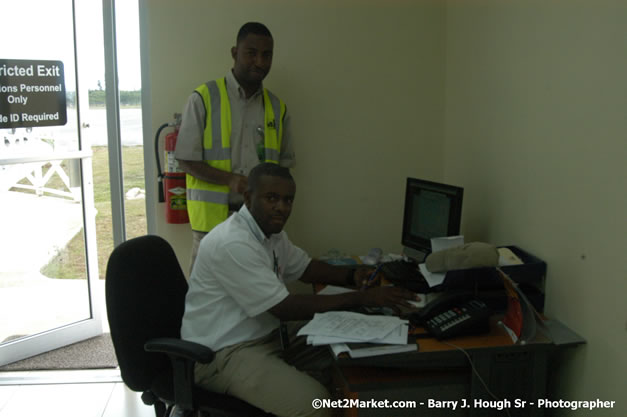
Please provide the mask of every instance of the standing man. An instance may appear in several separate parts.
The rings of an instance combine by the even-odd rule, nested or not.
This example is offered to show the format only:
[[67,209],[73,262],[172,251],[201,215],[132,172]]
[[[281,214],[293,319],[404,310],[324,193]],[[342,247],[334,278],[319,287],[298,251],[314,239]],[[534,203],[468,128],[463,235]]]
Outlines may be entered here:
[[186,174],[188,212],[193,234],[191,267],[196,257],[200,240],[212,229],[241,207],[247,183],[247,176],[251,169],[261,162],[269,162],[290,168],[294,162],[294,153],[290,133],[290,125],[285,103],[262,86],[262,81],[270,71],[273,54],[273,38],[267,27],[260,23],[250,22],[241,26],[236,39],[236,45],[230,50],[235,64],[225,77],[205,83],[197,88],[190,96],[185,107],[178,137],[175,155],[180,167]]
[[279,323],[311,319],[315,313],[366,306],[381,306],[395,308],[409,305],[407,301],[417,299],[416,295],[403,288],[378,286],[364,290],[335,295],[312,295],[290,294],[284,284],[297,279],[304,282],[358,287],[368,278],[369,270],[334,266],[312,259],[301,249],[291,243],[283,228],[291,213],[296,187],[288,168],[264,162],[251,171],[245,196],[245,206],[211,231],[201,242],[198,257],[190,278],[181,330],[181,338],[209,346],[217,354],[210,364],[195,364],[195,382],[202,387],[237,397],[279,417],[320,417],[329,415],[329,410],[312,408],[312,400],[329,398],[323,373],[332,363],[327,347],[314,347],[305,345],[305,337],[296,337],[298,326],[292,326],[291,331],[281,332]]

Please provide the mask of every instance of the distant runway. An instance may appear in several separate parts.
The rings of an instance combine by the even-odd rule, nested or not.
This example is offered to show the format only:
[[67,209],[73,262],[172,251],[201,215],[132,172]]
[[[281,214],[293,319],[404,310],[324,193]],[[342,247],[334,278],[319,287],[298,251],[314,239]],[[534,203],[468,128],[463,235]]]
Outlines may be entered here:
[[[120,109],[120,123],[122,146],[136,146],[143,145],[142,132],[142,116],[140,107],[130,109]],[[90,139],[93,146],[107,146],[106,113],[105,109],[90,109]]]
[[[24,137],[28,140],[42,139],[52,141],[55,150],[60,151],[77,150],[78,132],[77,113],[75,109],[67,108],[67,122],[64,126],[42,127],[35,127],[30,130],[25,128],[18,128],[14,133],[9,129],[0,129],[0,139],[4,139],[4,147],[0,147],[0,159],[8,157],[24,143]],[[140,108],[122,108],[120,112],[120,133],[123,146],[143,146],[142,129],[142,114]],[[90,108],[85,119],[80,122],[89,125],[89,129],[85,129],[84,133],[92,146],[107,146],[108,138],[105,108]]]

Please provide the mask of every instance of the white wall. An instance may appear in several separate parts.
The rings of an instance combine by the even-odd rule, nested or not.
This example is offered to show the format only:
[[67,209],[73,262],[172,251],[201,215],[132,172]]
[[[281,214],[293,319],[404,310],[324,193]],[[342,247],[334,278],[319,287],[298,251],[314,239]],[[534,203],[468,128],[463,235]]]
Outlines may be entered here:
[[[230,50],[240,25],[250,20],[265,22],[276,40],[273,67],[265,84],[286,102],[292,117],[298,163],[293,171],[297,183],[296,205],[287,228],[292,240],[316,256],[334,247],[349,253],[362,253],[377,245],[388,251],[399,252],[404,182],[407,176],[440,179],[443,171],[442,151],[444,83],[444,4],[437,1],[345,1],[341,2],[313,0],[301,1],[191,1],[173,3],[167,0],[145,1],[149,33],[153,131],[176,111],[181,111],[187,97],[196,86],[208,80],[223,76],[232,66]],[[186,265],[190,243],[188,226],[172,226],[159,222],[158,233],[166,235]]]
[[[624,390],[627,313],[625,265],[619,262],[625,248],[626,177],[625,173],[626,93],[626,2],[603,0],[539,1],[507,0],[421,1],[399,0],[207,1],[144,0],[144,9],[149,35],[153,130],[182,108],[187,96],[198,84],[223,75],[232,66],[229,52],[240,24],[252,19],[266,23],[275,36],[274,66],[265,84],[286,101],[294,122],[298,163],[294,171],[298,190],[295,209],[287,229],[293,241],[317,256],[333,246],[350,253],[361,253],[376,245],[387,251],[399,251],[404,179],[408,176],[451,182],[466,187],[462,228],[468,239],[518,245],[548,261],[547,311],[583,335],[589,343],[565,355],[554,388],[560,398],[620,400]],[[189,255],[189,226],[170,226],[159,220],[158,232],[171,241],[185,266]],[[625,401],[619,407],[599,415],[624,415]]]
[[587,339],[588,344],[569,353],[554,387],[558,398],[581,400],[597,398],[620,401],[619,408],[603,412],[581,412],[580,415],[626,416],[625,379],[627,372],[627,268],[624,260],[627,247],[627,49],[627,1],[552,0],[482,1],[450,1],[447,13],[445,179],[465,186],[463,227],[467,236],[500,244],[517,244],[548,262],[546,310],[549,315],[560,319]]

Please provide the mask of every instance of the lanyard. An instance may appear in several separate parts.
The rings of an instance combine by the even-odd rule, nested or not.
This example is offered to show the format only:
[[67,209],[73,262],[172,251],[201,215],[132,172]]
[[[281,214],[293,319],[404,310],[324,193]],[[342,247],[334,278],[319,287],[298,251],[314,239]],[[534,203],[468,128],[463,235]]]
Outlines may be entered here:
[[277,277],[279,277],[279,267],[278,258],[274,250],[273,251],[273,270]]
[[[286,324],[281,320],[279,328],[279,334],[282,347],[283,351],[289,347],[289,337]],[[273,249],[273,270],[277,277],[282,281],[279,276],[279,265],[278,258],[275,251]]]

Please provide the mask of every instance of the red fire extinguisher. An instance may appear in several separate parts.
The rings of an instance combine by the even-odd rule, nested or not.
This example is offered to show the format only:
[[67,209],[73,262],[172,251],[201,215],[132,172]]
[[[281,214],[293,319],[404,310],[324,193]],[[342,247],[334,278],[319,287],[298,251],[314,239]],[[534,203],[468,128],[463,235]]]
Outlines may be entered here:
[[[179,224],[188,223],[189,219],[187,210],[186,187],[185,173],[179,169],[174,153],[181,119],[181,114],[175,114],[175,123],[164,123],[157,131],[155,139],[155,151],[156,155],[159,184],[159,202],[166,202],[166,222],[172,224]],[[159,137],[162,129],[173,126],[174,130],[166,135],[165,142],[165,161],[164,173],[161,172],[161,165],[159,159]]]

